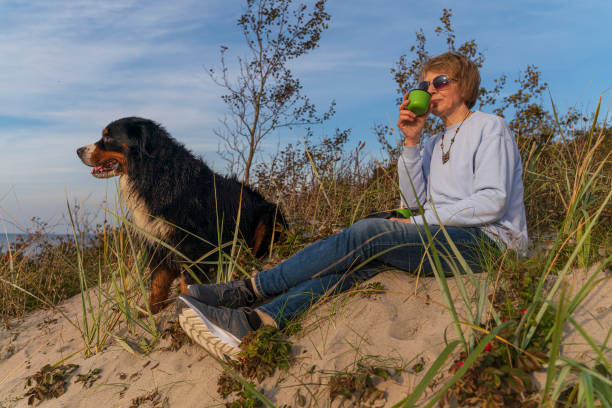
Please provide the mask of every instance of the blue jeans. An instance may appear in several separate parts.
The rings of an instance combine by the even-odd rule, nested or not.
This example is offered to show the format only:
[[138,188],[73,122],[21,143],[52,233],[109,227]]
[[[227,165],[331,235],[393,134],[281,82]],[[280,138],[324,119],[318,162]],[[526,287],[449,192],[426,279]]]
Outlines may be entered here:
[[[265,299],[272,299],[257,309],[273,318],[279,327],[283,328],[288,320],[304,312],[318,299],[326,293],[337,293],[347,290],[357,282],[369,279],[385,269],[393,268],[415,273],[422,263],[422,274],[432,274],[432,267],[426,255],[427,237],[422,226],[384,219],[371,218],[361,220],[339,233],[318,241],[305,248],[272,269],[262,271],[253,277],[253,283],[258,294]],[[478,228],[445,227],[449,235],[474,272],[481,271],[478,248],[483,244],[494,246],[495,244]],[[436,248],[443,254],[452,253],[439,225],[430,225],[430,230],[436,244]],[[442,267],[446,274],[451,274],[445,259],[441,257]]]

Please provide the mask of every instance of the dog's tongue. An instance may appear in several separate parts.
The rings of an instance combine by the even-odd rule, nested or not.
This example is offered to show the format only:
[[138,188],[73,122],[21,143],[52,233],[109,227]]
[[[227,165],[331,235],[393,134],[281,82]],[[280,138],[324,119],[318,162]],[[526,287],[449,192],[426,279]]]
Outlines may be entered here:
[[94,173],[103,171],[103,166],[96,166],[98,167],[94,167],[91,172],[92,174]]

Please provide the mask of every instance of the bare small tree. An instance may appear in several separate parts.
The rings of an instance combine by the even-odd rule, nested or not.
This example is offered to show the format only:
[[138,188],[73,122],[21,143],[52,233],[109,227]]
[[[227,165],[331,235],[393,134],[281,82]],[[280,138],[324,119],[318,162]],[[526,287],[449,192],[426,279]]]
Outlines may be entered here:
[[314,105],[303,93],[299,79],[294,77],[288,66],[290,62],[318,47],[322,32],[326,29],[330,16],[325,10],[326,0],[317,1],[312,7],[302,4],[293,4],[294,0],[246,0],[246,10],[236,24],[241,28],[249,50],[249,56],[238,59],[238,70],[235,77],[230,77],[225,57],[228,47],[221,46],[220,70],[210,69],[209,74],[215,83],[225,89],[226,93],[222,97],[230,112],[221,122],[221,127],[215,130],[215,134],[222,140],[225,150],[220,152],[221,156],[230,163],[230,169],[234,172],[243,172],[243,182],[249,182],[255,157],[262,141],[271,131],[277,128],[319,123],[334,115],[334,101],[328,111],[319,116]]

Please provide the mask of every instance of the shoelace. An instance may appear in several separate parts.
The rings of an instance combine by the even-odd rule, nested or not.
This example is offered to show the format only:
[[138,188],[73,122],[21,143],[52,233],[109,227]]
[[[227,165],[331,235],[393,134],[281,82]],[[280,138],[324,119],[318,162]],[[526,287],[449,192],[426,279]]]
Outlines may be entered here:
[[249,289],[245,287],[235,287],[233,288],[226,288],[221,295],[221,298],[224,303],[227,302],[231,304],[230,302],[235,303],[244,304],[242,303],[252,304],[255,300],[255,296],[251,293]]

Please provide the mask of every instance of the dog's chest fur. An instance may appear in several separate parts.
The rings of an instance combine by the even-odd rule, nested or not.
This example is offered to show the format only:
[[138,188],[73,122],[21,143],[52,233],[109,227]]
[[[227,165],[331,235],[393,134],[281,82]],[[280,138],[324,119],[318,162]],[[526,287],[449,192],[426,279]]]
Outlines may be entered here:
[[166,240],[174,229],[167,221],[162,219],[153,217],[145,202],[133,187],[127,176],[120,176],[120,185],[121,195],[129,210],[132,216],[132,222],[139,228],[145,231],[147,234],[140,234],[146,239],[153,243],[154,241],[149,234],[161,240]]

